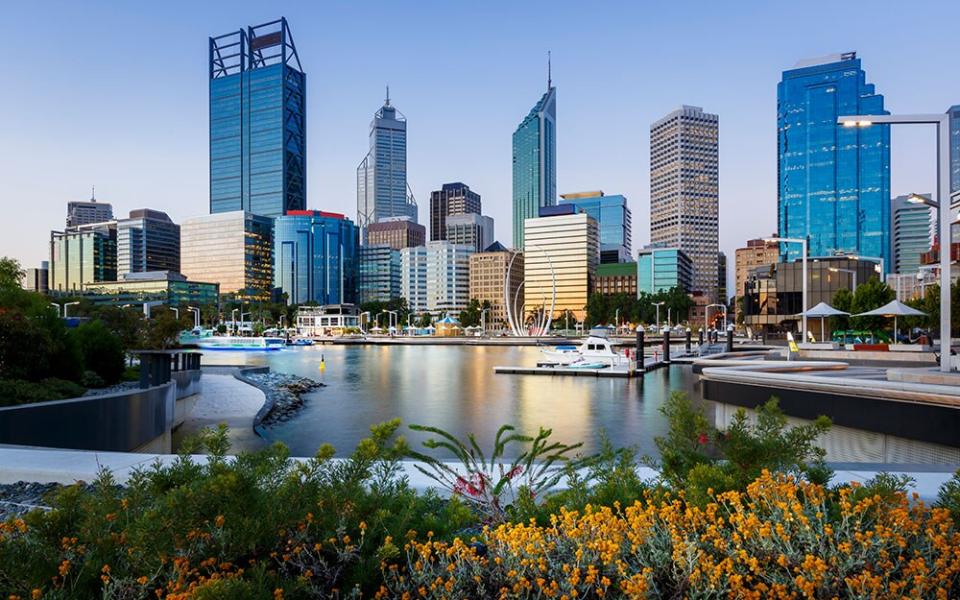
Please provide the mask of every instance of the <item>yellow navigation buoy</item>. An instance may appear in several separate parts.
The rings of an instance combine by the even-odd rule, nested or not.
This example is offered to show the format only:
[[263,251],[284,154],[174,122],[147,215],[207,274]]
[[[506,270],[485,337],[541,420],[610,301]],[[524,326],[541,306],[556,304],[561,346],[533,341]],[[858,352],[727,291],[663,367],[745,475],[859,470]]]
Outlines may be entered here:
[[323,355],[321,355],[321,359],[319,368],[321,372],[324,372],[326,367],[325,366],[325,360]]

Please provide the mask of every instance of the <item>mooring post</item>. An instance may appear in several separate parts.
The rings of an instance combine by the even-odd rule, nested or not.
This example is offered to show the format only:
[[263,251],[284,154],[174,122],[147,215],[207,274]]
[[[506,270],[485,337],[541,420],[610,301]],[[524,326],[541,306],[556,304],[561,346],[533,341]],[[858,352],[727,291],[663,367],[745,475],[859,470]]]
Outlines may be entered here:
[[664,328],[662,332],[663,344],[663,361],[666,365],[670,363],[670,331],[668,328]]

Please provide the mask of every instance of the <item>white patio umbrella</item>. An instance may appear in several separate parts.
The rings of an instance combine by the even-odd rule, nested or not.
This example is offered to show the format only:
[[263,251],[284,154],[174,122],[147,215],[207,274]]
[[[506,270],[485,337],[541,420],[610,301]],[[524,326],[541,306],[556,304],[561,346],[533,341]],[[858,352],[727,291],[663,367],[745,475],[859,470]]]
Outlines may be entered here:
[[913,308],[895,299],[882,307],[869,311],[855,315],[856,317],[865,316],[873,316],[894,317],[894,341],[896,344],[897,336],[897,320],[899,316],[927,316],[926,313]]
[[819,317],[821,320],[821,342],[825,336],[824,319],[828,317],[839,316],[848,316],[851,314],[835,308],[824,302],[820,302],[820,303],[797,316],[815,317]]

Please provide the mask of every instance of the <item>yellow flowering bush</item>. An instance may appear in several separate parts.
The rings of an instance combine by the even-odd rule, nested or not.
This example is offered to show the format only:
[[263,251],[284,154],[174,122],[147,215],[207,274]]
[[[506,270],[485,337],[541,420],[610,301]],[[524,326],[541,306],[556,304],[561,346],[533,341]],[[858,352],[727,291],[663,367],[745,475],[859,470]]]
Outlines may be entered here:
[[764,471],[744,492],[731,491],[718,494],[704,507],[688,504],[682,494],[647,499],[626,507],[587,507],[581,511],[561,510],[545,527],[532,523],[505,524],[484,530],[481,543],[413,539],[407,543],[405,564],[383,564],[384,583],[378,598],[676,598],[950,598],[960,594],[960,536],[946,509],[931,509],[899,492],[886,499],[878,495],[858,497],[855,487],[845,487],[833,492],[791,476]]

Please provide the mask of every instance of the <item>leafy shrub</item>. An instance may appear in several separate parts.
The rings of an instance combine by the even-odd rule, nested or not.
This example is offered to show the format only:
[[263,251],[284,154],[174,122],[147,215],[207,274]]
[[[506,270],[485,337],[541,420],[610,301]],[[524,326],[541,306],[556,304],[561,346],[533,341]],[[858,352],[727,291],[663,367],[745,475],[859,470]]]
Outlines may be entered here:
[[939,490],[936,506],[948,510],[955,521],[960,521],[960,469]]
[[91,388],[101,388],[106,387],[106,384],[102,377],[95,372],[87,370],[89,371],[84,371],[81,377],[81,383],[84,387]]
[[640,501],[624,509],[587,507],[582,511],[562,511],[545,526],[514,522],[485,530],[483,551],[461,540],[414,539],[405,546],[406,562],[384,566],[380,598],[419,597],[424,589],[433,597],[462,598],[606,597],[625,598],[746,598],[791,597],[821,598],[954,597],[960,590],[960,533],[945,510],[911,505],[901,492],[889,503],[872,498],[852,500],[853,487],[844,487],[833,493],[821,486],[765,471],[744,491],[725,492],[703,508],[686,502],[680,497]]
[[0,406],[9,406],[30,403],[65,399],[79,397],[85,392],[85,388],[72,382],[53,378],[49,378],[38,382],[19,380],[0,380]]
[[120,339],[114,334],[99,320],[95,320],[82,324],[70,333],[76,340],[82,356],[83,364],[86,370],[93,372],[102,379],[104,385],[111,385],[120,381],[123,375],[125,367],[125,354]]

